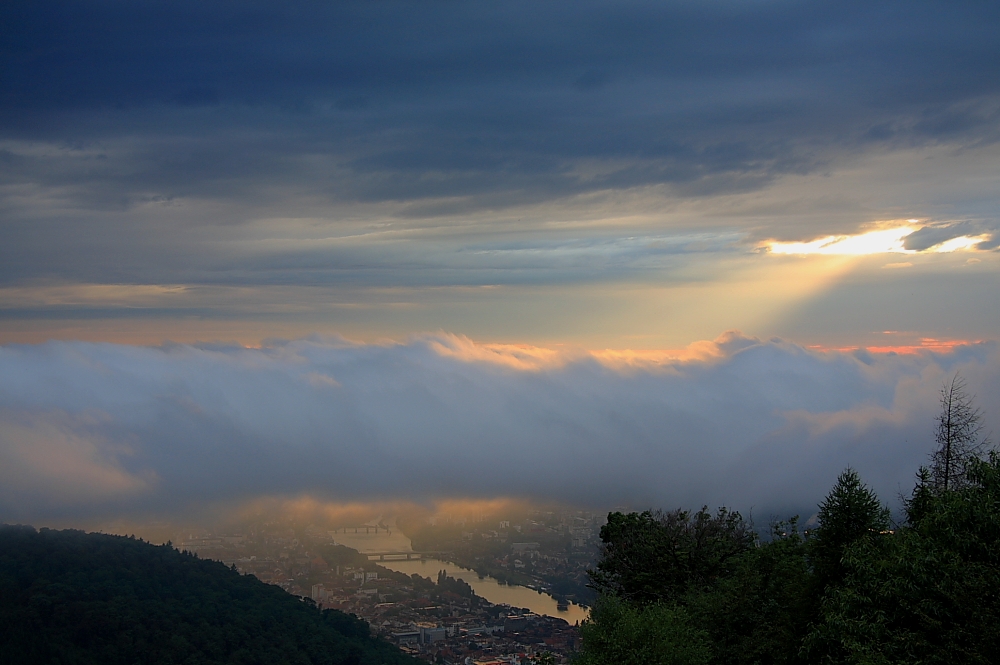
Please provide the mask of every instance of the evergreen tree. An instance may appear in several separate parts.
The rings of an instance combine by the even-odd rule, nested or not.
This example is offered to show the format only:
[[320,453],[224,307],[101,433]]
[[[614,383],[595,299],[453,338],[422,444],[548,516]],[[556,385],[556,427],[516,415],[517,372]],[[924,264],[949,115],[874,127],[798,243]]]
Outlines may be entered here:
[[936,440],[937,447],[931,455],[930,475],[933,486],[937,491],[945,491],[965,486],[968,467],[970,460],[977,458],[986,444],[982,438],[981,411],[973,406],[973,398],[965,391],[966,383],[957,372],[950,382],[942,386],[940,393],[941,412],[938,417]]
[[843,576],[840,584],[827,590],[818,620],[804,643],[809,662],[856,663],[894,663],[986,664],[1000,662],[1000,605],[996,591],[1000,586],[1000,459],[992,452],[988,461],[970,460],[967,485],[945,492],[933,492],[928,485],[919,485],[910,504],[908,524],[889,537],[860,539],[846,549],[842,560]]
[[856,471],[848,467],[838,478],[836,484],[821,504],[818,513],[818,524],[810,543],[810,558],[813,565],[818,591],[822,591],[827,585],[839,582],[843,575],[842,559],[847,548],[857,541],[888,530],[890,522],[890,513],[880,502],[877,497],[861,480]]

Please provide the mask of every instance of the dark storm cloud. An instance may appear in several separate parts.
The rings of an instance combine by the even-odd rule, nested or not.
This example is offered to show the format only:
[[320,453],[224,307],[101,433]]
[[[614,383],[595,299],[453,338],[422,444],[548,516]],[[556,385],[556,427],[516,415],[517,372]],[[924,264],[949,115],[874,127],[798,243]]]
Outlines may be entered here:
[[[614,207],[613,195],[657,186],[674,198],[708,197],[759,190],[783,175],[821,172],[862,155],[924,145],[983,146],[996,140],[1000,90],[1000,9],[989,3],[601,2],[40,2],[5,3],[0,29],[0,282],[16,283],[34,279],[135,283],[240,281],[286,283],[349,280],[385,284],[377,259],[386,245],[334,252],[316,269],[317,251],[237,246],[250,223],[287,217],[321,219],[336,235],[354,219],[393,219],[406,228],[437,228],[442,219],[465,220],[592,195],[587,205]],[[460,225],[439,248],[415,242],[388,279],[393,283],[421,283],[423,273],[407,266],[444,265],[438,258],[473,245]],[[545,212],[532,220],[499,219],[490,229],[500,234],[537,229]],[[290,237],[280,222],[268,221],[270,238]],[[490,281],[488,270],[481,275],[458,284]],[[812,234],[785,229],[781,237]]]
[[[761,177],[823,165],[833,147],[874,141],[917,142],[951,136],[977,138],[995,135],[996,107],[988,103],[1000,90],[998,8],[982,3],[676,3],[518,2],[504,3],[342,2],[252,3],[24,2],[7,6],[0,49],[4,132],[12,137],[91,141],[114,134],[191,136],[191,157],[204,148],[204,171],[184,174],[184,165],[169,161],[146,173],[150,184],[196,188],[202,179],[216,180],[256,168],[281,173],[284,161],[314,151],[335,157],[353,178],[342,195],[381,200],[538,189],[549,196],[597,188],[698,180],[715,174],[748,173]],[[597,157],[629,159],[628,167],[586,180],[564,173],[568,160]],[[215,131],[234,123],[253,133],[281,137],[276,153],[246,135],[219,139]],[[450,177],[426,179],[427,171],[440,171]]]

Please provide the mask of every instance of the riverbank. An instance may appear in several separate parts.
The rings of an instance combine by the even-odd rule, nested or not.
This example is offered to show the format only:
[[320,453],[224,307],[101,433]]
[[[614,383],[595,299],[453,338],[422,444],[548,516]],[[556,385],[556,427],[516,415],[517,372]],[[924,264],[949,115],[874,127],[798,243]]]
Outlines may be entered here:
[[378,561],[380,566],[409,575],[415,574],[435,580],[440,571],[444,570],[448,576],[463,580],[470,585],[476,594],[495,604],[504,604],[528,609],[535,613],[563,619],[572,625],[587,618],[590,609],[574,604],[568,604],[565,609],[559,609],[558,601],[546,593],[523,586],[504,584],[489,576],[480,577],[475,571],[441,559],[429,558],[417,560],[400,560]]
[[[429,558],[417,560],[381,560],[376,563],[386,568],[409,575],[416,574],[434,580],[442,569],[449,575],[457,579],[462,579],[472,587],[476,594],[493,603],[526,608],[538,614],[564,619],[572,625],[588,617],[589,609],[575,604],[568,604],[565,609],[560,610],[554,597],[538,590],[519,585],[511,585],[488,576],[481,576],[473,570],[442,559]],[[391,523],[388,530],[365,532],[348,531],[334,534],[336,543],[352,548],[363,554],[387,552],[413,552],[412,541]]]

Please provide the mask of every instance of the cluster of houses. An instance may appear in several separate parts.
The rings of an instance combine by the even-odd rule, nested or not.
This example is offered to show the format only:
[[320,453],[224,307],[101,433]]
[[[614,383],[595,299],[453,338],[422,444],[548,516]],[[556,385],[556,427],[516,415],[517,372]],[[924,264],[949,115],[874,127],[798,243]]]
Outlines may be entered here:
[[[235,566],[241,573],[250,574],[313,602],[320,607],[350,612],[368,621],[373,632],[398,645],[403,650],[429,662],[451,665],[529,665],[544,656],[543,661],[566,662],[579,645],[579,628],[559,618],[536,614],[526,609],[494,604],[474,594],[468,584],[442,575],[436,581],[389,570],[373,562],[329,563],[318,553],[320,540],[304,535],[301,541],[292,530],[273,529],[242,536],[191,535],[181,541],[179,547]],[[534,540],[508,544],[511,561],[530,562],[539,567],[554,563]]]
[[425,579],[415,579],[389,570],[377,573],[349,568],[340,572],[344,586],[330,588],[325,584],[313,585],[310,596],[318,605],[353,613],[368,621],[374,632],[395,643],[402,649],[429,662],[462,665],[493,663],[530,663],[544,653],[552,654],[557,662],[565,662],[579,645],[579,630],[562,619],[537,614],[523,609],[490,603],[466,590],[462,592],[462,583],[450,578],[439,579],[437,584]]

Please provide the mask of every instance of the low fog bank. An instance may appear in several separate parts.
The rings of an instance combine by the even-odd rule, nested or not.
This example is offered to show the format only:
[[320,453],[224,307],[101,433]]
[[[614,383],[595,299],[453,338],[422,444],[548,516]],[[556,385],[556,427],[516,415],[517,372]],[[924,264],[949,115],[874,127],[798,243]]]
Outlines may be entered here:
[[191,516],[200,506],[241,505],[261,497],[308,497],[331,502],[375,502],[507,497],[593,507],[730,505],[761,518],[795,512],[808,516],[844,467],[853,465],[887,502],[911,490],[915,471],[931,451],[939,388],[959,370],[982,408],[988,430],[1000,416],[1000,354],[994,342],[964,346],[946,354],[904,355],[811,351],[781,340],[762,341],[732,333],[700,347],[694,359],[626,362],[592,354],[476,345],[466,339],[444,334],[415,338],[404,344],[360,345],[326,337],[276,343],[260,348],[170,345],[155,348],[69,342],[0,347],[0,521],[91,520],[126,515]]

